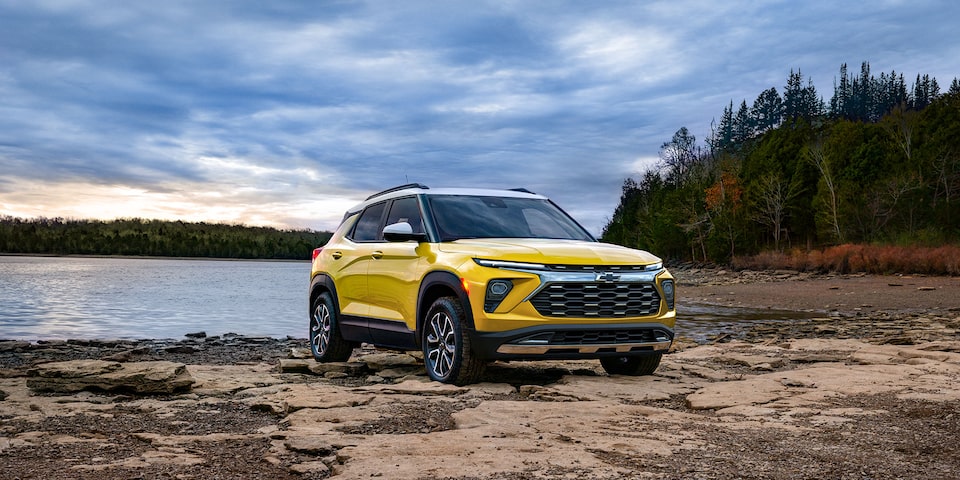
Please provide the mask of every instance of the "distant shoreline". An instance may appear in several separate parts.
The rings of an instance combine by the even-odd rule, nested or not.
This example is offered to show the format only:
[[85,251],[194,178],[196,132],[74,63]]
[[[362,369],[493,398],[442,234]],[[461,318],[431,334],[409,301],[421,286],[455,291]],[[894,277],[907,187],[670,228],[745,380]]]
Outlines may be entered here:
[[56,258],[92,258],[115,259],[137,259],[160,260],[193,260],[216,261],[249,261],[272,262],[287,262],[291,263],[310,262],[310,260],[302,259],[282,259],[260,258],[242,258],[220,257],[196,257],[174,256],[152,256],[130,255],[112,255],[90,254],[62,254],[40,253],[10,253],[0,252],[0,257],[33,257]]

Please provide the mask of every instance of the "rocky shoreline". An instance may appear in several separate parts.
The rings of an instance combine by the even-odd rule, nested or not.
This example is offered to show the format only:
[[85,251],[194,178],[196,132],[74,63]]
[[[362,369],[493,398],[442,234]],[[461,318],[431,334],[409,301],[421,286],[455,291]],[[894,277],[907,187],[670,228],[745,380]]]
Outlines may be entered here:
[[309,356],[305,339],[279,339],[226,335],[209,338],[200,331],[178,340],[0,341],[0,478],[288,478],[513,479],[740,478],[789,479],[812,478],[960,478],[960,298],[957,278],[836,276],[783,272],[731,272],[690,266],[676,272],[684,299],[719,305],[747,304],[818,312],[809,319],[755,325],[699,343],[681,339],[653,377],[606,376],[596,361],[494,363],[479,384],[461,388],[427,381],[420,355],[360,348],[347,363],[318,365]]

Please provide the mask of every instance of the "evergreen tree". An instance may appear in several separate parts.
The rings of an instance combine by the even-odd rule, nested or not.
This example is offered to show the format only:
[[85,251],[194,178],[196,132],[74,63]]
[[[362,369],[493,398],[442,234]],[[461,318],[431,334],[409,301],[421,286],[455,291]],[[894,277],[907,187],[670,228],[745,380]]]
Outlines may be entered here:
[[760,94],[755,101],[751,110],[751,114],[755,127],[756,133],[763,133],[779,126],[782,120],[783,112],[783,103],[775,87],[771,87]]
[[918,73],[913,89],[913,101],[912,108],[916,110],[921,110],[927,106],[939,96],[939,87],[935,78],[931,78],[929,75],[925,74],[921,77]]
[[830,102],[830,116],[834,118],[850,118],[852,106],[852,86],[847,74],[847,64],[845,63],[840,66],[839,85],[836,78],[834,82],[834,94]]
[[853,98],[853,108],[850,119],[855,120],[869,120],[874,107],[873,79],[870,74],[870,66],[868,62],[863,62],[861,66],[861,73],[859,78],[853,80],[852,88]]
[[783,112],[785,120],[795,120],[802,117],[802,97],[803,93],[802,76],[799,70],[796,73],[791,69],[784,91],[783,104]]
[[784,92],[783,101],[783,119],[786,121],[801,119],[811,120],[822,115],[826,109],[823,101],[817,94],[815,87],[813,86],[812,79],[808,79],[807,85],[803,86],[802,75],[799,69],[795,74],[791,69]]
[[888,80],[889,82],[887,89],[888,94],[886,107],[880,116],[886,114],[894,108],[907,105],[909,101],[909,96],[904,77],[902,73],[898,76],[895,71],[891,71],[891,74]]
[[753,120],[751,116],[745,100],[743,100],[737,112],[734,122],[735,127],[734,136],[734,141],[737,145],[741,145],[752,137],[754,129]]
[[731,99],[729,106],[725,107],[719,124],[713,138],[710,143],[716,154],[723,152],[732,152],[735,148],[735,134],[736,128],[733,113],[733,104]]

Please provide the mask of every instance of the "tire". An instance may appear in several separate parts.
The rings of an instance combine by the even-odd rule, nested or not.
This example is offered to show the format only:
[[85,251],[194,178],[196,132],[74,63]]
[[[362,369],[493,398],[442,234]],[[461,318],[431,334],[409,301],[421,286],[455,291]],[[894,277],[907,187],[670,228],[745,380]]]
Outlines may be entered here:
[[662,357],[662,353],[656,353],[642,356],[633,356],[605,357],[600,359],[600,363],[606,372],[611,375],[624,375],[635,376],[652,375],[659,365]]
[[338,315],[331,296],[327,291],[317,296],[312,305],[310,319],[309,337],[312,355],[317,362],[342,362],[348,360],[352,353],[354,345],[344,340],[340,333],[338,322]]
[[449,384],[464,385],[476,382],[482,374],[486,363],[473,355],[468,334],[465,335],[463,321],[465,317],[463,307],[455,297],[443,297],[436,300],[428,310],[422,329],[422,345],[426,370],[428,375],[432,380]]

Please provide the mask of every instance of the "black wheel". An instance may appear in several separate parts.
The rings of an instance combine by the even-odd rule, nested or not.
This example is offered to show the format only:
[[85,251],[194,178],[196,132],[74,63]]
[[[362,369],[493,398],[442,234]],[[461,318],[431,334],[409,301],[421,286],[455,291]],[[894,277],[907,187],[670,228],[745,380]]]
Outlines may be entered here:
[[638,356],[605,357],[600,359],[601,365],[608,374],[613,375],[628,375],[633,376],[650,375],[654,373],[661,361],[662,353],[656,353],[647,355]]
[[351,356],[353,349],[353,344],[344,340],[340,333],[337,318],[337,313],[330,293],[324,292],[314,300],[311,310],[309,337],[313,356],[319,362],[336,362],[345,361]]
[[429,309],[423,325],[422,344],[426,369],[430,378],[438,382],[462,385],[476,382],[484,370],[485,362],[475,357],[472,352],[469,337],[465,335],[463,327],[464,311],[459,301],[453,297],[444,297],[435,301]]

